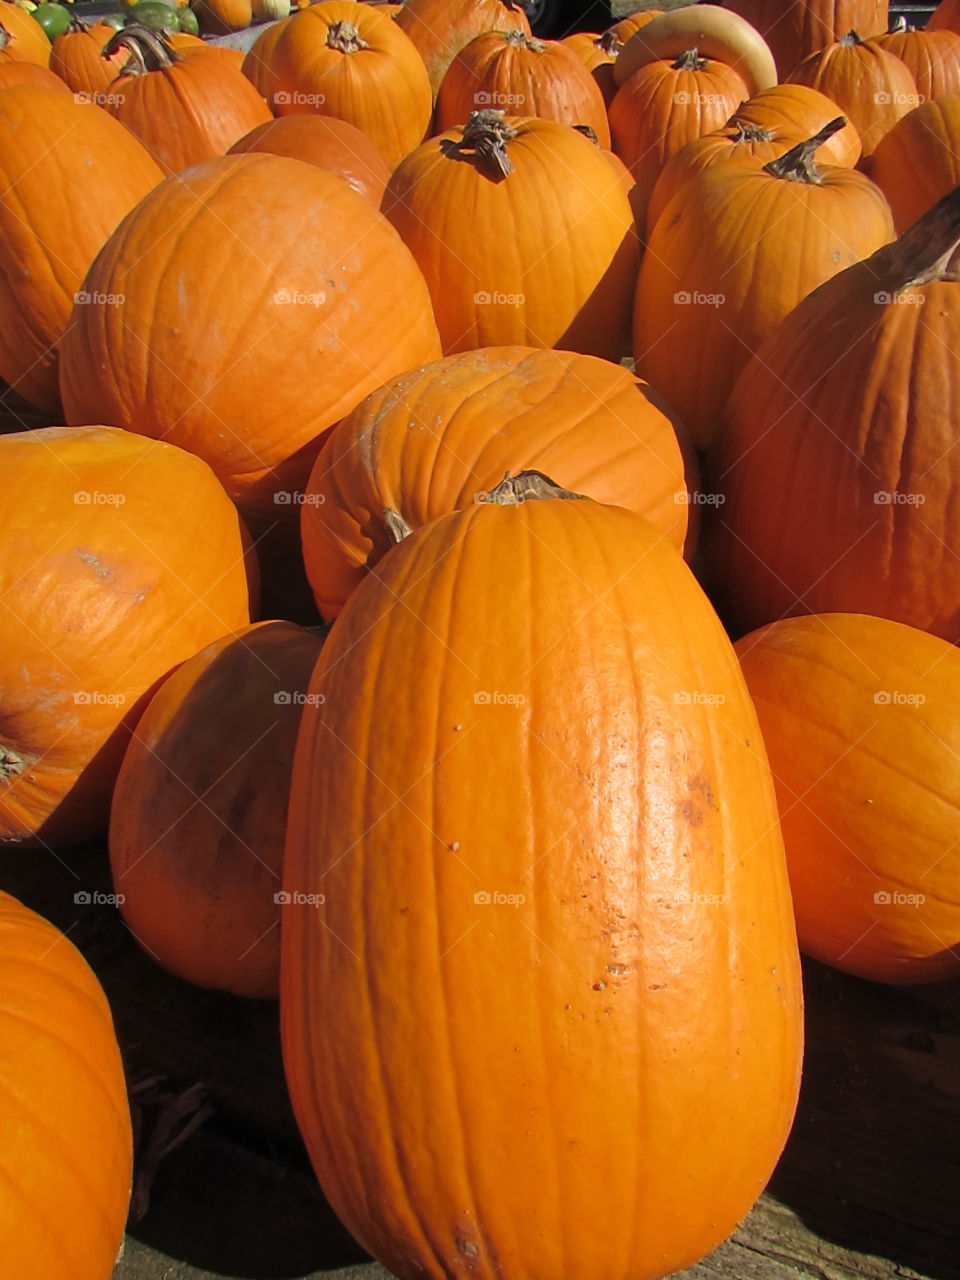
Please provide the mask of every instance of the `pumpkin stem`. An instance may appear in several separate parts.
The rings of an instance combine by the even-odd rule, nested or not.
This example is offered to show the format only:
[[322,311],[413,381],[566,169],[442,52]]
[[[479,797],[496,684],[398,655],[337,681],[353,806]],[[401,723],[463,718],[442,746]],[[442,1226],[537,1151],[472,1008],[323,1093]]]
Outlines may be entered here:
[[901,13],[890,26],[888,34],[900,34],[913,30],[907,23],[906,19]]
[[346,21],[338,21],[330,25],[327,36],[326,46],[344,54],[352,54],[364,49],[369,48],[369,44],[361,36],[358,27]]
[[672,68],[678,70],[701,71],[707,67],[707,60],[700,57],[698,50],[695,47],[680,54],[678,58],[672,63]]
[[862,39],[856,31],[852,29],[847,33],[839,38],[838,43],[844,47],[852,47],[863,43]]
[[610,29],[601,34],[595,42],[596,47],[606,55],[615,57],[619,55],[625,45],[614,30]]
[[928,283],[936,280],[956,278],[956,264],[951,261],[960,245],[960,185],[942,198],[894,242],[881,248],[868,260],[878,283],[888,286],[886,292],[895,293],[910,286]]
[[7,29],[0,24],[0,50],[5,49],[12,39]]
[[824,143],[847,125],[846,117],[839,116],[827,124],[813,137],[799,144],[779,158],[764,165],[764,170],[777,178],[811,184],[821,184],[823,176],[814,163],[814,153]]
[[586,124],[577,124],[572,126],[572,128],[584,135],[596,146],[600,147],[599,138],[595,130],[590,126]]
[[143,75],[153,71],[169,68],[181,59],[163,33],[132,22],[127,26],[118,30],[103,47],[100,55],[107,59],[123,47],[131,54],[120,75]]
[[541,41],[532,37],[528,37],[523,30],[516,29],[503,32],[505,42],[509,45],[522,46],[535,53],[543,53],[547,46]]
[[734,130],[731,139],[734,143],[757,142],[769,142],[775,140],[772,132],[750,122],[743,123],[734,119],[726,126]]
[[535,470],[524,470],[512,477],[507,472],[503,480],[487,493],[484,500],[485,504],[502,505],[517,505],[529,500],[572,499],[579,500],[587,496],[564,489],[543,473]]
[[9,747],[0,745],[0,779],[7,781],[21,776],[27,768],[27,762],[20,754]]
[[461,140],[454,148],[457,152],[472,151],[479,170],[495,180],[506,178],[513,170],[513,165],[507,153],[506,143],[517,136],[517,130],[507,123],[504,112],[494,109],[487,108],[473,113],[463,131]]
[[387,532],[393,543],[397,545],[412,533],[413,529],[399,512],[392,508],[385,508],[382,513]]

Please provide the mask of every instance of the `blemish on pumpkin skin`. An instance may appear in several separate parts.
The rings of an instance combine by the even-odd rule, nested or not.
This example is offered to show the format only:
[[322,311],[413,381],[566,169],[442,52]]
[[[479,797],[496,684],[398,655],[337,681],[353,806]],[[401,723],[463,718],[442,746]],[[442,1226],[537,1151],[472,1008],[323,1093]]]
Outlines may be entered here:
[[84,563],[94,568],[95,573],[101,578],[108,578],[111,574],[111,569],[101,561],[99,557],[90,552],[77,549],[76,553],[79,559]]
[[592,989],[595,991],[601,991],[605,990],[607,985],[603,979],[593,984]]
[[628,971],[627,966],[618,964],[611,964],[606,966],[606,971],[610,974],[616,976],[624,976]]

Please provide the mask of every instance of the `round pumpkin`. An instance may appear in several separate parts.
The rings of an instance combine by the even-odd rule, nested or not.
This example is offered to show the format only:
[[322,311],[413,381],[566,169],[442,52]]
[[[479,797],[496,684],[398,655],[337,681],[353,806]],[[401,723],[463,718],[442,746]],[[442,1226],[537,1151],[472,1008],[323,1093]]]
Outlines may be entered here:
[[211,640],[248,623],[253,592],[245,561],[245,535],[235,509],[207,466],[182,450],[110,427],[43,428],[0,437],[0,471],[5,492],[0,514],[3,553],[0,625],[3,629],[0,714],[0,841],[67,845],[95,837],[105,828],[110,796],[122,755],[141,709],[140,701],[156,681]]
[[403,533],[483,498],[509,470],[526,466],[545,471],[568,489],[589,489],[597,499],[636,510],[647,517],[676,548],[694,545],[697,513],[695,465],[671,421],[648,388],[623,367],[588,356],[518,347],[485,349],[454,356],[391,380],[372,394],[335,428],[315,464],[302,514],[303,552],[320,615],[335,617],[349,595]]
[[960,653],[954,645],[904,624],[859,614],[833,613],[781,620],[743,637],[735,646],[756,707],[776,787],[801,949],[815,958],[863,978],[892,983],[921,983],[960,977]]
[[919,104],[944,95],[960,92],[960,34],[947,30],[908,30],[895,31],[875,38],[872,42],[901,59],[912,73],[916,82]]
[[960,94],[950,94],[921,105],[898,122],[880,141],[872,159],[871,177],[888,198],[897,230],[902,233],[910,227],[940,199],[960,184]]
[[[793,84],[778,84],[759,93],[740,105],[728,123],[732,125],[751,125],[799,140],[815,136],[830,122],[842,114],[836,104],[824,94],[805,85]],[[856,128],[848,119],[846,124],[823,143],[817,153],[819,163],[854,167],[860,159],[862,147]]]
[[608,33],[623,44],[627,42],[631,36],[655,18],[660,16],[664,11],[657,9],[648,9],[639,11],[619,20],[608,29]]
[[[58,419],[60,411],[57,346],[90,263],[122,218],[161,180],[161,172],[144,147],[101,108],[50,89],[19,84],[0,93],[0,236],[7,261],[17,268],[0,272],[0,377],[26,399]],[[70,200],[51,199],[51,192],[70,191]]]
[[[0,1112],[0,1164],[8,1173],[0,1190],[0,1248],[8,1274],[22,1280],[45,1280],[53,1276],[81,1280],[103,1280],[110,1275],[122,1241],[130,1194],[132,1170],[132,1137],[123,1066],[106,997],[94,973],[68,938],[57,928],[6,893],[0,892],[0,1074],[5,1084]],[[50,1230],[68,1208],[71,1214],[69,1230]]]
[[533,118],[508,120],[498,111],[477,111],[466,128],[449,132],[423,145],[398,167],[387,186],[382,207],[420,264],[430,291],[445,354],[492,345],[553,346],[618,360],[628,347],[629,309],[639,257],[633,210],[621,182],[598,147],[569,126]]
[[110,92],[109,111],[147,148],[166,173],[176,174],[205,160],[224,155],[231,146],[253,128],[272,119],[271,112],[261,96],[237,66],[206,50],[189,55],[178,54],[159,32],[128,26],[116,32],[107,48],[129,50],[130,60]]
[[32,62],[10,60],[12,61],[0,61],[0,91],[11,87],[25,85],[33,87],[46,88],[69,93],[68,87],[60,77],[48,68]]
[[[698,448],[706,448],[719,425],[723,407],[740,371],[770,332],[808,293],[845,266],[869,255],[894,237],[890,208],[880,190],[860,172],[837,165],[820,170],[813,160],[821,136],[806,141],[760,169],[748,164],[714,166],[690,177],[667,204],[654,227],[638,278],[634,314],[634,346],[637,371],[675,406]],[[822,133],[842,128],[842,116]]]
[[946,260],[960,241],[960,196],[954,191],[897,241],[838,275],[802,301],[769,336],[739,376],[711,454],[709,487],[723,494],[722,518],[709,521],[705,546],[710,582],[731,628],[739,634],[791,614],[837,612],[868,613],[913,625],[954,642],[960,641],[960,569],[951,548],[960,543],[960,516],[953,496],[960,483],[960,462],[953,444],[959,426],[955,401],[943,391],[960,381],[960,355],[952,336],[960,319],[960,288]]
[[[386,219],[340,178],[303,161],[250,152],[196,165],[187,179],[169,178],[144,200],[106,245],[84,283],[89,293],[125,294],[124,307],[77,308],[60,350],[63,404],[69,423],[105,420],[146,435],[165,439],[205,458],[242,509],[259,524],[293,518],[323,433],[389,377],[441,355],[425,282],[410,254]],[[321,216],[305,218],[304,209],[323,211]]]
[[285,26],[270,55],[270,67],[275,79],[273,103],[277,115],[312,113],[335,116],[355,125],[372,139],[391,170],[422,142],[429,128],[432,111],[432,96],[427,72],[415,47],[395,22],[373,6],[348,0],[322,0],[296,15]]
[[257,127],[234,144],[229,154],[242,154],[255,151],[301,160],[340,176],[358,193],[368,198],[378,209],[391,172],[379,151],[369,138],[354,126],[333,116],[296,115],[274,120]]
[[457,54],[475,37],[486,32],[519,29],[530,35],[530,28],[522,0],[463,0],[452,6],[449,0],[407,0],[395,22],[409,37],[419,52],[427,70],[434,100],[449,65]]
[[960,0],[939,0],[930,17],[925,25],[925,29],[930,31],[946,29],[960,33]]
[[565,38],[562,43],[578,57],[593,77],[602,94],[606,108],[611,103],[617,88],[613,78],[612,68],[623,43],[609,31],[602,34],[579,32]]
[[439,133],[467,123],[472,113],[487,106],[519,117],[533,116],[592,128],[601,146],[610,147],[610,133],[603,94],[582,61],[561,42],[536,40],[520,30],[487,33],[475,38],[454,58],[441,84],[436,104],[435,131]]
[[74,93],[86,93],[95,101],[105,92],[122,69],[129,55],[126,50],[119,49],[109,58],[103,57],[103,48],[114,35],[114,29],[101,23],[89,24],[74,18],[70,30],[58,37],[53,43],[50,67],[68,86]]
[[214,641],[168,676],[147,705],[123,760],[112,801],[109,842],[113,879],[125,921],[138,942],[165,968],[190,982],[250,997],[277,997],[279,980],[281,876],[287,806],[295,742],[309,679],[322,645],[322,637],[285,622],[267,621]]
[[395,548],[351,598],[330,633],[309,689],[324,704],[306,707],[295,758],[284,875],[287,891],[325,894],[320,908],[292,902],[282,912],[281,1002],[284,1062],[294,1110],[325,1195],[350,1232],[400,1280],[429,1275],[649,1278],[674,1272],[707,1253],[745,1215],[772,1171],[791,1124],[800,1070],[801,1002],[795,935],[774,797],[756,718],[728,639],[682,558],[642,516],[588,500],[536,499],[537,476],[507,482],[490,500],[431,522]]
[[44,67],[48,66],[51,58],[51,43],[39,23],[24,9],[6,0],[0,0],[0,62],[11,61],[28,61]]
[[272,108],[274,103],[276,88],[272,65],[273,51],[286,23],[292,20],[288,17],[264,27],[246,54],[241,68],[244,74]]
[[864,38],[881,35],[887,30],[888,0],[724,0],[725,6],[746,19],[754,28],[763,33],[775,60],[779,78],[786,79],[800,62],[834,43],[851,30],[855,30]]

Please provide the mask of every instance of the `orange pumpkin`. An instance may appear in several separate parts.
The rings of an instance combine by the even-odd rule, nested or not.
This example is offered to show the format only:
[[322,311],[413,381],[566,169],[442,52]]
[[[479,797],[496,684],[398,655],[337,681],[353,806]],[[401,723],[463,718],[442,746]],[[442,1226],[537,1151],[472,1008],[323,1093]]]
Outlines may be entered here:
[[[132,1138],[123,1067],[105,994],[86,961],[61,931],[6,893],[0,892],[0,1075],[4,1082],[0,1127],[0,1166],[9,1172],[0,1189],[0,1249],[8,1275],[25,1280],[70,1276],[70,1280],[101,1280],[110,1275],[122,1240],[130,1193],[132,1169]],[[71,1214],[69,1230],[50,1230],[67,1209]]]
[[422,142],[429,128],[432,111],[432,96],[426,70],[413,44],[393,20],[372,6],[348,0],[322,0],[295,16],[285,26],[270,55],[270,67],[275,79],[273,102],[277,115],[316,113],[339,117],[361,129],[378,147],[391,170]]
[[749,94],[745,83],[737,73],[724,64],[699,58],[694,49],[672,62],[660,61],[650,63],[634,74],[618,91],[611,105],[609,115],[614,151],[629,168],[637,183],[636,206],[641,214],[639,226],[645,226],[647,204],[657,180],[669,158],[692,139],[720,128]]
[[960,383],[960,355],[953,337],[960,320],[960,287],[947,262],[960,240],[960,195],[953,191],[897,241],[841,273],[804,299],[777,327],[739,376],[710,456],[710,486],[723,494],[722,519],[708,522],[707,566],[716,597],[737,635],[793,613],[863,612],[907,623],[954,642],[960,639],[960,568],[951,548],[960,545],[960,514],[953,496],[960,485],[960,459],[953,444],[959,427],[955,399],[943,391]]
[[243,154],[251,151],[268,153],[301,160],[336,174],[345,179],[354,190],[368,198],[375,207],[379,208],[390,172],[378,149],[359,129],[335,117],[312,115],[294,115],[260,125],[238,141],[230,150],[230,154]]
[[189,981],[252,998],[278,995],[280,892],[287,805],[296,736],[307,686],[322,644],[321,637],[286,622],[264,622],[214,641],[172,673],[150,700],[123,759],[112,803],[109,843],[113,878],[123,916],[134,936],[164,968]]
[[665,11],[658,9],[646,9],[627,16],[611,26],[608,33],[624,44],[640,29],[655,18],[660,16]]
[[522,0],[463,0],[454,6],[447,0],[407,0],[395,22],[410,38],[419,52],[427,70],[434,99],[451,61],[472,39],[488,31],[520,29],[529,35],[530,28]]
[[918,105],[920,100],[915,80],[908,67],[896,56],[875,42],[861,39],[857,32],[851,31],[838,41],[811,55],[796,66],[788,78],[791,83],[803,84],[819,90],[838,104],[843,114],[852,120],[860,135],[863,159],[868,161],[881,138],[900,119]]
[[726,6],[742,16],[763,34],[773,53],[781,79],[792,78],[789,73],[806,58],[831,45],[853,29],[865,38],[881,35],[887,30],[888,0],[725,0]]
[[[17,270],[0,272],[0,377],[23,397],[55,417],[60,413],[56,347],[90,263],[118,223],[163,176],[141,144],[99,107],[76,101],[67,93],[20,84],[0,93],[0,240],[9,261],[17,263]],[[70,191],[70,201],[51,200],[54,191]]]
[[954,645],[903,624],[865,615],[834,613],[777,621],[741,639],[736,647],[757,711],[777,791],[801,949],[811,956],[861,977],[889,983],[923,983],[960,976],[960,766],[960,654]]
[[261,95],[272,107],[276,90],[274,74],[272,68],[273,51],[285,27],[292,19],[288,17],[275,23],[265,26],[246,54],[241,69]]
[[890,204],[896,228],[901,233],[909,228],[941,198],[960,184],[960,94],[951,94],[923,104],[899,121],[881,140],[872,158],[871,177],[884,192]]
[[109,427],[39,429],[0,437],[0,467],[5,491],[0,513],[3,556],[0,625],[3,629],[0,713],[0,841],[65,845],[92,838],[104,830],[113,783],[145,694],[167,672],[211,640],[249,622],[252,592],[245,563],[245,535],[235,509],[206,465],[173,446]]
[[723,406],[739,372],[769,333],[808,293],[848,264],[861,260],[894,237],[891,214],[883,194],[864,174],[837,165],[820,171],[812,160],[822,137],[843,126],[842,116],[819,135],[759,169],[750,164],[716,165],[688,178],[664,209],[654,227],[638,278],[634,316],[636,370],[674,405],[699,448],[706,448],[718,426]]
[[283,913],[281,997],[285,1069],[296,1116],[326,1197],[353,1235],[396,1276],[585,1277],[626,1280],[672,1274],[708,1252],[746,1213],[772,1171],[791,1123],[800,1071],[801,998],[794,926],[772,787],[754,711],[727,638],[682,558],[642,516],[600,502],[535,498],[546,487],[537,475],[506,483],[486,502],[435,520],[394,549],[350,599],[325,644],[309,690],[323,706],[306,706],[295,758],[284,875],[286,891],[326,895],[321,909],[290,903]]
[[567,37],[561,42],[577,56],[592,75],[603,97],[605,106],[609,107],[617,88],[613,79],[612,68],[622,44],[611,32],[600,34],[581,32]]
[[253,9],[252,0],[193,0],[192,7],[197,15],[201,30],[206,34],[219,35],[242,30],[250,26],[253,19]]
[[901,59],[914,76],[920,102],[929,101],[942,95],[960,92],[960,34],[949,30],[910,30],[895,31],[875,38],[872,42]]
[[[441,355],[425,283],[412,257],[386,219],[340,178],[303,162],[254,152],[210,161],[161,184],[107,243],[86,280],[86,290],[126,295],[125,308],[77,308],[61,349],[63,402],[70,423],[104,420],[178,444],[208,461],[235,500],[259,523],[292,518],[324,432],[388,377]],[[304,221],[304,208],[322,210],[322,216]]]
[[[836,104],[824,94],[805,85],[793,84],[779,84],[762,91],[740,105],[728,123],[732,125],[753,125],[799,141],[817,134],[831,121],[842,114]],[[862,149],[858,132],[848,119],[846,125],[826,140],[818,150],[818,160],[823,164],[854,167],[860,159]]]
[[313,469],[302,514],[303,555],[320,614],[331,618],[402,533],[469,504],[496,486],[506,472],[524,466],[547,471],[567,488],[588,489],[600,500],[641,512],[680,550],[696,531],[688,528],[689,491],[696,489],[695,463],[678,439],[675,426],[646,387],[624,368],[589,356],[515,347],[491,348],[450,357],[394,379],[363,401],[331,434]]
[[940,0],[927,22],[925,28],[930,31],[941,30],[950,30],[960,33],[960,0]]
[[451,131],[423,145],[398,167],[387,186],[383,207],[424,271],[446,354],[491,345],[554,346],[618,360],[628,344],[629,308],[639,258],[633,211],[621,182],[597,146],[568,126],[533,118],[507,120],[501,112],[483,110],[462,130]]
[[28,61],[44,67],[48,66],[51,58],[51,44],[42,27],[26,10],[6,0],[0,0],[0,62],[13,61]]
[[466,123],[473,112],[485,107],[504,110],[517,117],[533,116],[592,128],[602,147],[610,146],[610,132],[602,93],[582,61],[561,42],[536,40],[519,30],[492,32],[476,37],[453,60],[441,84],[437,100],[435,129],[438,133]]
[[165,172],[176,174],[205,160],[224,155],[232,144],[259,124],[272,120],[271,112],[260,95],[236,65],[229,65],[213,53],[178,54],[160,33],[136,24],[118,30],[105,50],[126,49],[131,57],[110,93],[109,111],[149,150]]
[[50,67],[69,87],[74,93],[87,93],[95,101],[105,93],[122,69],[129,55],[125,49],[119,49],[109,58],[103,57],[103,47],[115,36],[114,28],[100,23],[91,25],[73,17],[70,30],[56,38],[53,43]]
[[182,43],[183,37],[188,33],[176,33],[168,39],[172,48],[182,56],[189,57],[200,52],[219,60],[233,71],[241,72],[246,58],[244,51],[226,46],[219,46],[195,37],[189,37],[190,43],[186,44]]
[[66,84],[57,74],[45,67],[32,62],[12,60],[8,61],[0,61],[0,90],[23,85],[39,88],[46,88],[68,93],[70,92]]

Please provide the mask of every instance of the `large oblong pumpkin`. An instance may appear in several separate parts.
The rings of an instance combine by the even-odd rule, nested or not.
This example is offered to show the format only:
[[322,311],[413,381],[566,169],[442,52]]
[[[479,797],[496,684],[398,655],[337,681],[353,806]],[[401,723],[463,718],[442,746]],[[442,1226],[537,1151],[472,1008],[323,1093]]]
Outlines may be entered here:
[[7,1277],[23,1280],[108,1280],[121,1244],[131,1188],[132,1138],[123,1067],[105,994],[86,961],[61,931],[6,893],[0,892],[0,1079],[5,1084],[0,1099],[0,1166],[6,1175],[0,1182],[0,1254]]
[[618,364],[566,352],[506,346],[452,356],[394,379],[373,393],[333,430],[314,467],[301,516],[305,565],[321,615],[331,618],[402,532],[481,499],[509,471],[525,467],[546,471],[564,488],[588,489],[599,499],[643,513],[677,549],[695,543],[697,507],[688,500],[696,485],[695,462],[678,438],[674,425],[648,387]]
[[695,1262],[734,1228],[760,1193],[784,1144],[797,1096],[802,1021],[797,949],[773,790],[753,708],[724,631],[679,554],[639,515],[587,500],[536,499],[537,477],[509,482],[490,501],[439,519],[410,535],[354,594],[330,632],[309,690],[325,702],[305,709],[295,761],[284,875],[290,891],[324,893],[322,906],[286,905],[282,925],[281,1014],[286,1074],[297,1118],[325,1195],[349,1229],[399,1280],[538,1276],[652,1280]]

